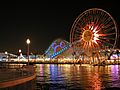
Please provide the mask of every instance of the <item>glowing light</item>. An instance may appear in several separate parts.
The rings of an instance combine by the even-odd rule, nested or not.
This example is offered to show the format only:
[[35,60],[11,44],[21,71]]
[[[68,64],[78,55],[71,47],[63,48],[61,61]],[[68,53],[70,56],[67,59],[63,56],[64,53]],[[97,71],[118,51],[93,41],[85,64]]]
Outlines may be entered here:
[[85,30],[82,35],[83,40],[86,42],[87,42],[91,41],[92,37],[92,32],[89,30]]
[[93,31],[94,32],[96,32],[97,28],[97,26],[96,26]]
[[27,44],[30,44],[30,40],[28,38],[26,41]]
[[6,52],[5,50],[5,54],[8,54],[7,50]]
[[94,37],[97,37],[98,39],[99,35],[100,34],[95,33],[94,32]]
[[90,22],[92,23],[88,25],[88,24],[81,30],[83,30],[80,37],[81,37],[81,38],[83,45],[84,48],[91,47],[92,48],[96,46],[99,47],[98,41],[99,43],[100,41],[100,37],[103,37],[107,35],[105,34],[103,34],[99,33],[101,29],[99,29],[101,28],[93,23],[95,22]]
[[92,25],[91,30],[93,30],[93,26]]
[[19,53],[21,53],[21,49],[19,49]]

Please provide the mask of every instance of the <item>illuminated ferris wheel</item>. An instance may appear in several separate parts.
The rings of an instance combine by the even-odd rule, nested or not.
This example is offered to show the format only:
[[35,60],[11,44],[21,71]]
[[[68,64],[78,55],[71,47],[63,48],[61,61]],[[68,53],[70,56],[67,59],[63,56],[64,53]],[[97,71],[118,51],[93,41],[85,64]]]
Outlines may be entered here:
[[91,8],[93,9],[89,9],[85,11],[77,17],[72,26],[70,33],[70,41],[74,49],[79,50],[79,49],[83,49],[84,51],[91,52],[95,50],[105,49],[105,47],[111,48],[115,48],[118,35],[117,36],[118,31],[117,30],[117,26],[115,21],[111,15],[109,13],[102,9],[96,8]]

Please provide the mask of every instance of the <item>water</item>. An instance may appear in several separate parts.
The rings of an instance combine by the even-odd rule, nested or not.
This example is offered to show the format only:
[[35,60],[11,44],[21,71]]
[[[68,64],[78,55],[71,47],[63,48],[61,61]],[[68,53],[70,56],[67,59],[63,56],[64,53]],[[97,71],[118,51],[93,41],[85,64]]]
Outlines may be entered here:
[[120,67],[119,65],[101,66],[82,65],[67,64],[37,64],[36,67],[37,65],[36,72],[37,70],[36,86],[36,90],[120,90]]

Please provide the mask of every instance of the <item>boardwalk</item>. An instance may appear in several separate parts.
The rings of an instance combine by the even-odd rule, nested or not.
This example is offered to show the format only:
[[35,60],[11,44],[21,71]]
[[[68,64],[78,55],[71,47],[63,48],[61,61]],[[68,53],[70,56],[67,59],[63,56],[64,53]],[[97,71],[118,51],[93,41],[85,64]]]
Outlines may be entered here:
[[12,87],[10,86],[12,86],[21,84],[31,80],[35,78],[36,76],[35,70],[33,66],[26,66],[21,69],[0,69],[0,88]]

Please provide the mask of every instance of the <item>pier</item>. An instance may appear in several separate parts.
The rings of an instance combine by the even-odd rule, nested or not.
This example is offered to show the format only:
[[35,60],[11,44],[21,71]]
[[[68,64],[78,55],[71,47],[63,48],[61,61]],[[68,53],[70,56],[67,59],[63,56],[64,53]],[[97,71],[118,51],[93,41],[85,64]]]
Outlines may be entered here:
[[37,77],[36,76],[35,68],[31,65],[27,66],[24,66],[20,68],[10,68],[12,69],[6,68],[1,68],[0,71],[0,89],[3,88],[9,88],[15,86],[20,85],[33,80]]

